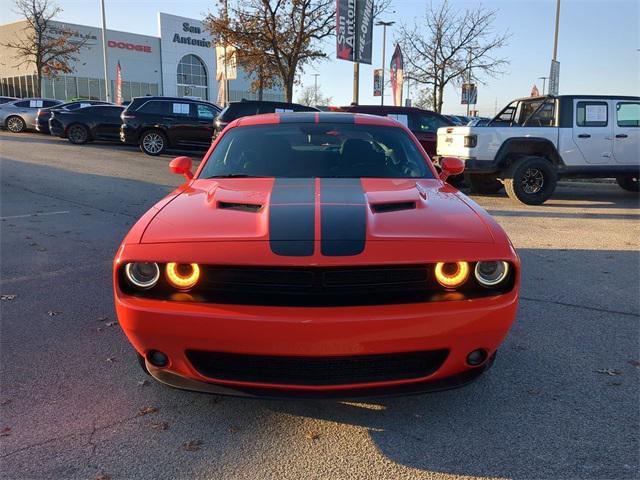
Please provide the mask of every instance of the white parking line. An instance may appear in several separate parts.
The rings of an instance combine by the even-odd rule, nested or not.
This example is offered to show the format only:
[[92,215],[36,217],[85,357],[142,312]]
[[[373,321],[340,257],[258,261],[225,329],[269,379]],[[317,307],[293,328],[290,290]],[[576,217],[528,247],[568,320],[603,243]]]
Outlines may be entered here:
[[53,215],[66,214],[70,213],[70,211],[57,211],[53,212],[37,213],[10,216],[0,217],[1,220],[32,217]]

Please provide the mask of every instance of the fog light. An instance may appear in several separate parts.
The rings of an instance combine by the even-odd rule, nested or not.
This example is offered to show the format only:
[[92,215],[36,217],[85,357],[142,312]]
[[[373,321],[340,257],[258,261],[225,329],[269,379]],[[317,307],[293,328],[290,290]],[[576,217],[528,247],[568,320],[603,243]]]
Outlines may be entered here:
[[477,366],[483,364],[487,357],[487,352],[483,349],[476,349],[468,354],[466,361],[469,365],[473,366]]
[[164,367],[168,365],[168,356],[163,353],[156,350],[152,350],[147,353],[147,359],[153,366],[158,367]]

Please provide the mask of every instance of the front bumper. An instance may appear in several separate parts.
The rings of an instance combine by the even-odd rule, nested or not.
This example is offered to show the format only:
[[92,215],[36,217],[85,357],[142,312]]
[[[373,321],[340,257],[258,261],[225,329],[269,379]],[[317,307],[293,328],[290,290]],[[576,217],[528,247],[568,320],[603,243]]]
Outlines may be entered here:
[[[157,380],[178,388],[224,394],[278,397],[282,396],[341,397],[370,396],[440,390],[460,386],[476,378],[491,362],[485,362],[481,367],[470,367],[465,360],[470,351],[480,348],[486,350],[491,358],[506,335],[515,317],[518,300],[517,288],[506,294],[481,299],[415,304],[341,307],[274,307],[173,302],[135,298],[116,290],[116,308],[120,324],[136,350],[143,356],[151,350],[158,350],[168,355],[169,363],[166,367],[159,369],[147,364],[150,372]],[[356,384],[324,385],[295,385],[239,381],[206,377],[197,371],[186,356],[187,349],[253,355],[303,356],[320,358],[447,349],[450,353],[437,371],[425,377]]]

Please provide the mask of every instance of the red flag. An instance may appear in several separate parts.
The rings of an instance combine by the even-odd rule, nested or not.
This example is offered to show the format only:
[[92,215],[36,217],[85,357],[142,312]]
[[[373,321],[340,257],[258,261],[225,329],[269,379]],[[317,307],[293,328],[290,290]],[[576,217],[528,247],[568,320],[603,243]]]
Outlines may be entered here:
[[115,103],[118,105],[122,105],[122,72],[120,63],[118,60],[116,71],[116,88]]
[[394,106],[402,106],[403,73],[403,59],[399,44],[396,44],[395,50],[391,59],[390,70],[391,83],[393,95]]

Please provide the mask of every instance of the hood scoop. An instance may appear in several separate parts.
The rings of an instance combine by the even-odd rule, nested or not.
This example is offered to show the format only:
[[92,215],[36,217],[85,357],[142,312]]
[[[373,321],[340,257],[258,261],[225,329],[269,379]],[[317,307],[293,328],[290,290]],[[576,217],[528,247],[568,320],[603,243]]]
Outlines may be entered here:
[[220,209],[233,210],[248,212],[256,213],[260,211],[264,206],[260,204],[244,203],[240,202],[222,201],[218,201],[216,206]]
[[408,210],[412,210],[416,208],[416,201],[404,201],[402,202],[393,202],[375,203],[370,205],[373,213],[384,213],[400,211]]

